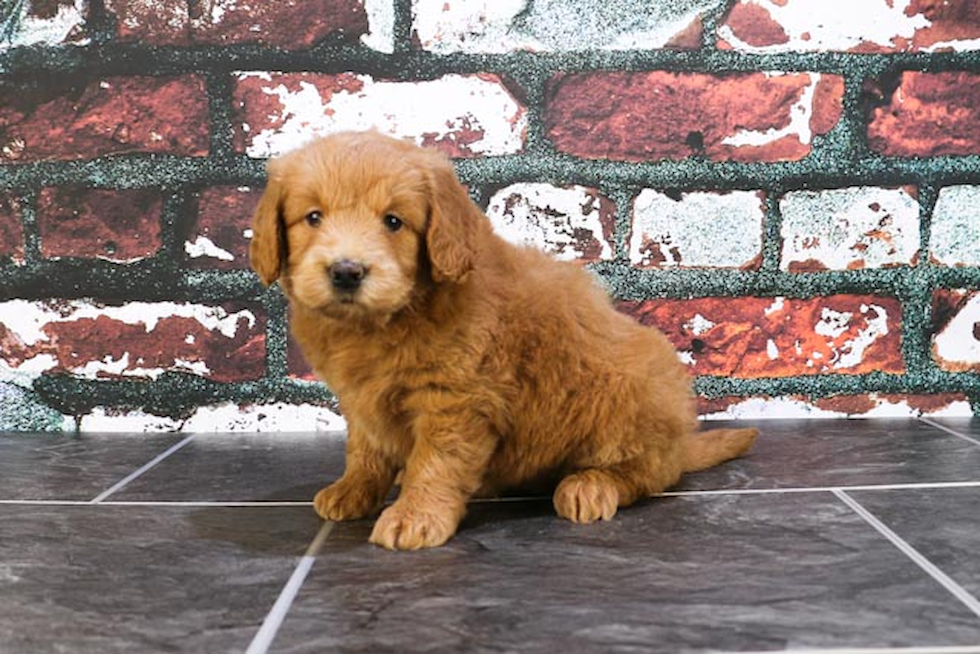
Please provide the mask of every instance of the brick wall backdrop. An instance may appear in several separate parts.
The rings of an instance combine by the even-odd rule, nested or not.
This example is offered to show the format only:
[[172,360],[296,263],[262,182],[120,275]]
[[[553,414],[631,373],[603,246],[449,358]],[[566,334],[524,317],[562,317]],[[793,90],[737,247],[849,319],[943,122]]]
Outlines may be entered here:
[[248,224],[264,179],[264,159],[328,130],[372,127],[447,151],[477,201],[507,238],[540,245],[595,272],[612,291],[622,310],[667,332],[696,376],[703,414],[715,416],[970,414],[980,408],[980,4],[973,0],[851,0],[847,3],[801,0],[335,0],[10,0],[0,6],[0,429],[314,429],[340,426],[330,394],[312,379],[287,336],[284,302],[278,290],[264,291],[247,267]]

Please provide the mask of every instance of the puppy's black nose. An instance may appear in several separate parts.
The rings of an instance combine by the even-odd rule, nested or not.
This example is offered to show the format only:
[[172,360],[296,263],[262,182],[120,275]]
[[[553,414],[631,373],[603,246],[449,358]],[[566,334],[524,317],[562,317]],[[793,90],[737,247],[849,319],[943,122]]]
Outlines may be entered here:
[[360,285],[366,273],[364,266],[356,262],[349,260],[342,260],[330,266],[329,273],[332,284],[338,290],[346,292],[351,292],[357,289]]

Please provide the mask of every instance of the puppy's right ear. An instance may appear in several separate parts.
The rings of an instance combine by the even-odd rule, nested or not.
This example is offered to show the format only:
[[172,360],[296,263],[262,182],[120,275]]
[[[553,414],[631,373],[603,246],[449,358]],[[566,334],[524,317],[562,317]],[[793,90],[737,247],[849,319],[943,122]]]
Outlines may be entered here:
[[271,285],[279,276],[284,261],[285,241],[285,227],[283,215],[284,188],[277,172],[276,160],[271,160],[268,165],[268,182],[253,217],[252,226],[252,238],[249,248],[250,264],[265,285]]

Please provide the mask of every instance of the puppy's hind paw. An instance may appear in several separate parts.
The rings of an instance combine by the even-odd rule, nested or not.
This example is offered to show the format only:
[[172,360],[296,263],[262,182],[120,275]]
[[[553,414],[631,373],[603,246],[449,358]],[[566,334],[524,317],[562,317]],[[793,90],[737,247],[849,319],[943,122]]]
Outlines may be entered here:
[[588,470],[567,476],[563,479],[554,492],[553,501],[557,514],[575,523],[591,523],[600,519],[609,520],[614,516],[618,508],[619,495],[615,486],[602,472],[595,470]]
[[378,510],[382,502],[378,495],[364,486],[350,483],[341,480],[320,490],[314,498],[313,502],[316,513],[323,519],[334,521],[355,520],[372,514]]

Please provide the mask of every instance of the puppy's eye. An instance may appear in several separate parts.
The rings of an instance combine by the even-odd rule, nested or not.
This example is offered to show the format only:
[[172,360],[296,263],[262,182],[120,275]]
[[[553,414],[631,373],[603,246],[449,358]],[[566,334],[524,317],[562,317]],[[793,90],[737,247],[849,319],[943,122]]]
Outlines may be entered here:
[[320,225],[322,221],[322,213],[318,211],[312,211],[306,215],[305,219],[308,224],[313,227],[316,227]]
[[398,231],[403,225],[403,221],[396,216],[389,214],[385,215],[383,220],[385,226],[389,231],[394,232]]

